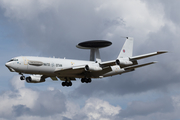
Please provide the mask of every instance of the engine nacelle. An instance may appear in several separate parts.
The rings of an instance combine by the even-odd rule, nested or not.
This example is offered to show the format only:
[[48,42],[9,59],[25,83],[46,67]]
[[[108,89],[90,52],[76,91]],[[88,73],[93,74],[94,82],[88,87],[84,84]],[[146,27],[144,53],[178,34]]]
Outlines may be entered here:
[[102,69],[102,68],[98,66],[100,65],[86,65],[85,68],[86,71],[101,71]]
[[137,61],[133,61],[120,59],[117,59],[116,62],[116,64],[120,66],[120,67],[124,67],[132,65],[136,65],[137,63]]
[[45,78],[42,78],[42,75],[32,75],[28,77],[27,76],[26,81],[29,83],[38,83],[45,82]]

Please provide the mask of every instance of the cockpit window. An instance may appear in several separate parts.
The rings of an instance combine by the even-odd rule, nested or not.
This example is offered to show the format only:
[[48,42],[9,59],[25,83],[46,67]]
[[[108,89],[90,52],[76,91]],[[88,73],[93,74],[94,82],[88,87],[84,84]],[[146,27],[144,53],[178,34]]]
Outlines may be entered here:
[[9,62],[13,61],[13,59],[12,59],[7,62]]
[[12,59],[7,62],[15,61],[18,61],[18,59]]

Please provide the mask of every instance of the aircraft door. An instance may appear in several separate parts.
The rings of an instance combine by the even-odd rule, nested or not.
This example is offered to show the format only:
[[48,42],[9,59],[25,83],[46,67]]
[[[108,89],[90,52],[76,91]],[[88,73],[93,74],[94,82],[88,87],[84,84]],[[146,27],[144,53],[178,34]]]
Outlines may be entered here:
[[28,67],[28,59],[24,57],[23,58],[23,63],[24,69],[26,69],[27,71]]

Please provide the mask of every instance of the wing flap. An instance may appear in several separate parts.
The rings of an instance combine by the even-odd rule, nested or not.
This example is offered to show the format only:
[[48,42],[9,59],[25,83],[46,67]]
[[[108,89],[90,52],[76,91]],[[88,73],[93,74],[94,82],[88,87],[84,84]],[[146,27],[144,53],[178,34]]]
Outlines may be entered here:
[[54,81],[58,81],[59,80],[55,77],[57,76],[51,76],[53,77],[49,77]]
[[168,52],[166,51],[157,51],[159,52],[155,52],[141,55],[137,56],[130,57],[130,60],[134,60],[133,59],[137,60],[149,57],[161,54],[166,53]]
[[65,77],[58,77],[61,81],[65,81],[68,80],[72,81],[76,81],[77,80],[73,77],[63,78]]

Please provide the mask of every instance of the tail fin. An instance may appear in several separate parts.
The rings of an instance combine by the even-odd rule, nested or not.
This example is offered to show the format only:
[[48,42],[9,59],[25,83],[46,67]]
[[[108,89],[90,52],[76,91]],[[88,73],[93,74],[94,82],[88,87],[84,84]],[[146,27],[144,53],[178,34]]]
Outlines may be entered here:
[[132,57],[133,51],[133,38],[131,37],[125,37],[127,38],[124,44],[118,57],[119,58]]

